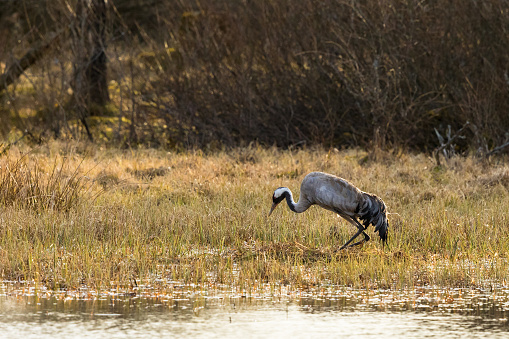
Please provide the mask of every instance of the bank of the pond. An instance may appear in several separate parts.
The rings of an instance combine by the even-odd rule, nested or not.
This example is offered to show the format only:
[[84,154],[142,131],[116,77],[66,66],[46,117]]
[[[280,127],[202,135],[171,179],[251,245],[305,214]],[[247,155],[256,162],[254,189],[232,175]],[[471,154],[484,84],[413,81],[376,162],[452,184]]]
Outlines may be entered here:
[[[509,280],[509,219],[509,168],[502,158],[489,164],[474,158],[453,158],[446,165],[436,166],[433,158],[420,154],[367,153],[357,149],[339,151],[319,149],[284,151],[273,148],[251,147],[207,154],[203,152],[174,153],[150,149],[131,150],[101,149],[89,144],[65,144],[54,142],[40,147],[25,155],[26,149],[13,147],[1,157],[0,196],[0,273],[3,280],[31,281],[50,290],[77,290],[81,285],[96,290],[106,290],[114,286],[133,288],[139,285],[150,285],[163,292],[173,280],[187,285],[234,286],[239,290],[249,290],[266,283],[272,286],[295,286],[298,290],[327,285],[394,290],[434,285],[462,288],[475,288],[503,285]],[[390,225],[388,246],[383,247],[372,227],[367,230],[372,239],[363,246],[344,251],[337,249],[357,231],[333,213],[315,206],[302,214],[294,214],[284,205],[267,218],[274,188],[288,186],[298,198],[301,179],[310,171],[322,171],[344,177],[361,189],[379,195],[388,206]]]

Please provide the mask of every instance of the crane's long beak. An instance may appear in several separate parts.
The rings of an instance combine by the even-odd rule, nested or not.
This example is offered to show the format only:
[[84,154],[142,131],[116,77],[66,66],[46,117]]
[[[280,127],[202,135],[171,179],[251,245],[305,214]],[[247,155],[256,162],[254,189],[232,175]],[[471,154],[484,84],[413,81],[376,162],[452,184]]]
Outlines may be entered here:
[[273,211],[278,205],[279,204],[274,203],[273,204],[268,215],[269,216],[271,215]]

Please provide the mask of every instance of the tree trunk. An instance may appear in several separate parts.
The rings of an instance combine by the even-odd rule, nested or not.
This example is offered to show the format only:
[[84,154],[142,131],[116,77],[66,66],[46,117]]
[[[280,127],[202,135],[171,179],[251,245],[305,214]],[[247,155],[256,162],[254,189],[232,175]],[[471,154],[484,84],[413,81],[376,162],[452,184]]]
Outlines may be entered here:
[[102,107],[109,102],[109,96],[107,78],[107,59],[105,51],[105,42],[106,38],[105,33],[107,17],[107,10],[105,0],[93,0],[91,3],[93,13],[92,18],[94,19],[90,23],[92,33],[92,44],[91,48],[92,52],[89,65],[87,68],[87,78],[90,84],[89,91],[90,101],[95,104]]
[[73,89],[74,103],[81,120],[84,124],[90,139],[91,135],[86,120],[87,117],[93,115],[100,115],[104,107],[109,101],[109,96],[107,80],[107,60],[105,52],[107,13],[107,9],[105,0],[78,0],[75,11],[76,15],[76,19],[72,27],[72,45],[74,57],[73,72],[73,80],[72,85]]

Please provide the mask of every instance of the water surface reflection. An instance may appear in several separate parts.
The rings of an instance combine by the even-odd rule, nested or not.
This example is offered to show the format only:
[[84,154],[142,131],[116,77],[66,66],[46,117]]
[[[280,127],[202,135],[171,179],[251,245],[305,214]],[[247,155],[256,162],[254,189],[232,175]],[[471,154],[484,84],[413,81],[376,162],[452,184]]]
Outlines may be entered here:
[[25,338],[104,337],[152,337],[156,336],[189,337],[331,337],[337,337],[351,335],[369,337],[390,336],[395,338],[422,337],[496,337],[508,335],[509,290],[503,289],[460,289],[440,290],[432,288],[415,289],[410,291],[356,290],[345,288],[326,288],[312,291],[293,293],[230,293],[180,289],[169,294],[131,293],[75,294],[65,293],[32,292],[21,294],[4,291],[0,296],[0,332],[2,338],[17,338],[22,334]]

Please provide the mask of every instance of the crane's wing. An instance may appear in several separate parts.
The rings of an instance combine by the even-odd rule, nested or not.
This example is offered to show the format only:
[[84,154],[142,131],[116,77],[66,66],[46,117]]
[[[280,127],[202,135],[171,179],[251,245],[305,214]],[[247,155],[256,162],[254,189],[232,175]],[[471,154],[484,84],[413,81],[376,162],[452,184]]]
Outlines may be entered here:
[[306,199],[313,203],[342,215],[355,216],[361,202],[363,202],[363,196],[360,190],[346,180],[329,174],[318,172],[312,172],[306,176],[301,185],[301,195],[305,195]]

